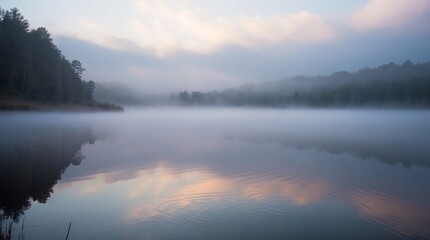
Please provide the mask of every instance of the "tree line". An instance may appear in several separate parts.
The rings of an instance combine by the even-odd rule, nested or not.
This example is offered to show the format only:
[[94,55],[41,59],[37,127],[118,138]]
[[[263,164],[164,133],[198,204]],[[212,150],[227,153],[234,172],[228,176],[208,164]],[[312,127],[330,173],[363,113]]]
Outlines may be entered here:
[[184,91],[172,94],[171,99],[185,105],[221,105],[242,106],[246,105],[255,106],[296,107],[360,107],[364,106],[387,107],[430,107],[430,62],[414,64],[409,60],[400,65],[392,63],[382,65],[373,69],[366,67],[354,73],[343,71],[334,73],[328,76],[317,76],[311,77],[299,76],[278,81],[244,85],[237,88],[231,88],[220,91],[201,92],[197,91]]
[[70,104],[76,104],[88,102],[92,102],[95,85],[94,81],[83,81],[82,74],[85,70],[82,65],[78,60],[69,61],[61,52],[53,42],[52,38],[46,28],[40,27],[36,29],[29,29],[29,23],[19,11],[17,8],[6,10],[0,8],[0,98],[13,99],[20,99],[30,101]]

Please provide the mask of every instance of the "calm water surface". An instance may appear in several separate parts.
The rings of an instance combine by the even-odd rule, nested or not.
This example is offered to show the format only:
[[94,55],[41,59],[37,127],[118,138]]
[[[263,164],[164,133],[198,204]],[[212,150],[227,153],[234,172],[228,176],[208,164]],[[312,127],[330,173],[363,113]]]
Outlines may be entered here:
[[200,109],[186,109],[157,109],[129,110],[123,113],[0,113],[0,212],[4,223],[16,221],[12,228],[13,238],[18,239],[23,233],[26,239],[64,239],[71,221],[70,239],[430,239],[430,111],[322,110]]

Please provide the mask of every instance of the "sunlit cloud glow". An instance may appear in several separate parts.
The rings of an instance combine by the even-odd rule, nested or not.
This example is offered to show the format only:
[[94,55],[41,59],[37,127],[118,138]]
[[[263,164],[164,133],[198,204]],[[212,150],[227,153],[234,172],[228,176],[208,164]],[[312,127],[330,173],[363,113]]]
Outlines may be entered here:
[[143,50],[153,52],[158,56],[166,56],[179,51],[185,51],[197,53],[208,53],[221,48],[226,45],[235,45],[256,48],[270,44],[280,44],[284,45],[299,44],[309,44],[329,41],[334,39],[337,32],[318,15],[305,11],[294,13],[276,14],[269,16],[239,14],[235,16],[223,16],[209,17],[204,8],[191,6],[183,1],[174,2],[168,1],[134,1],[129,2],[131,8],[134,12],[130,13],[129,24],[122,29],[109,28],[106,24],[90,18],[81,18],[78,22],[81,30],[77,37],[83,40],[91,41],[103,46],[119,50],[136,50],[136,46]]
[[335,35],[334,31],[330,26],[326,24],[320,16],[307,12],[296,13],[266,17],[259,16],[239,15],[232,18],[221,16],[214,18],[206,17],[203,9],[195,8],[182,5],[176,6],[170,2],[168,3],[161,1],[133,1],[137,8],[147,19],[137,18],[133,21],[134,27],[137,31],[139,40],[143,47],[155,48],[157,52],[163,53],[177,49],[196,52],[201,52],[205,53],[216,49],[226,44],[235,44],[243,46],[255,47],[259,44],[290,43],[305,43],[331,40]]
[[358,10],[353,17],[353,24],[357,29],[362,30],[384,29],[385,28],[398,30],[415,29],[420,30],[424,29],[428,31],[430,28],[428,24],[430,20],[430,1],[426,0],[410,0],[406,1],[402,0],[370,0],[368,3]]

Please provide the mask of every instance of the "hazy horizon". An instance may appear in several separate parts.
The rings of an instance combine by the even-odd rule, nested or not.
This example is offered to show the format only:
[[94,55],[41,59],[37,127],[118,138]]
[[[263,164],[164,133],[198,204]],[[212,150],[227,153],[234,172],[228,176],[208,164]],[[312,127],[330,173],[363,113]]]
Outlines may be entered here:
[[87,70],[82,78],[100,83],[119,83],[140,92],[167,93],[189,89],[204,91],[238,86],[250,82],[274,81],[299,75],[325,75],[342,70],[354,72],[366,66],[373,67],[390,62],[401,64],[406,60],[414,62],[425,62],[430,60],[430,49],[427,45],[430,34],[428,23],[430,19],[430,2],[425,0],[400,1],[374,0],[367,1],[361,0],[335,1],[324,3],[317,1],[273,1],[269,4],[258,1],[174,1],[94,1],[90,3],[82,1],[69,2],[65,1],[21,1],[3,0],[1,6],[5,10],[16,6],[30,23],[30,28],[46,27],[52,35],[54,42],[68,59],[79,59]]

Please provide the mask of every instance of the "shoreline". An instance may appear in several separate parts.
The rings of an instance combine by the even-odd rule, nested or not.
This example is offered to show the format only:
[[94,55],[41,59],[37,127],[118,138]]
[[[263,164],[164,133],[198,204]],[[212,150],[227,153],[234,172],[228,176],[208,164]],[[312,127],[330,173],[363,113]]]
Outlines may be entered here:
[[6,112],[15,111],[60,111],[81,112],[104,111],[111,111],[120,112],[124,111],[124,107],[108,103],[103,103],[95,102],[79,104],[62,104],[50,103],[34,102],[19,100],[0,100],[0,112],[8,111]]

